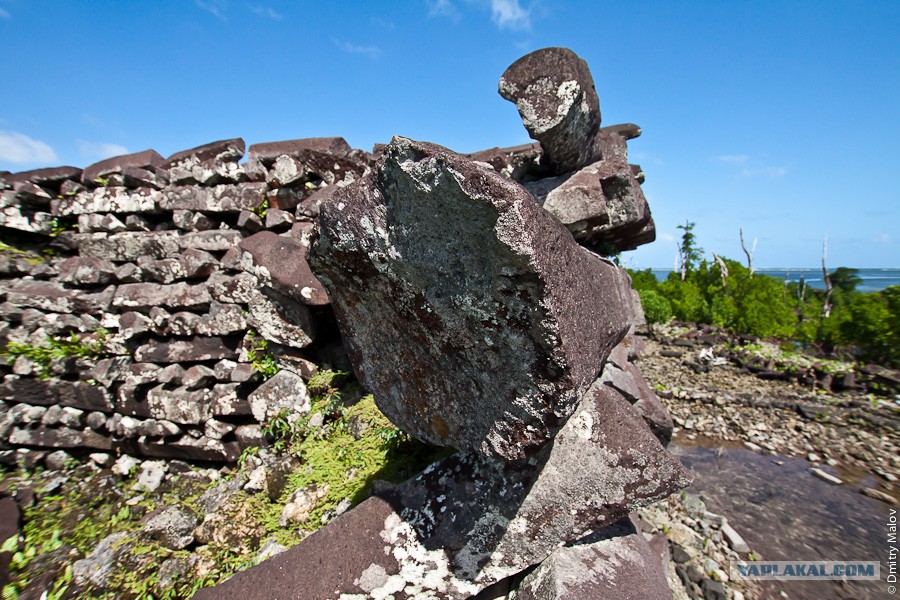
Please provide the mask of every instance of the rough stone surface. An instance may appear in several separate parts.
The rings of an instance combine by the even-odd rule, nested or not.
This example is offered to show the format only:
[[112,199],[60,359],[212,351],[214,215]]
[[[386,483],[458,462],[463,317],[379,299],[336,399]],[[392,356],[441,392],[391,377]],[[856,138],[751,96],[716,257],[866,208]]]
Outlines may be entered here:
[[298,302],[309,305],[325,305],[329,303],[327,292],[312,272],[307,261],[308,247],[294,240],[280,236],[272,232],[262,232],[245,239],[240,243],[240,248],[249,255],[242,263],[246,269],[279,292]]
[[336,193],[320,213],[320,235],[310,251],[310,265],[328,290],[359,380],[374,393],[380,409],[402,429],[429,443],[479,451],[511,459],[520,458],[547,442],[572,412],[581,394],[592,384],[609,352],[628,331],[629,280],[617,267],[577,245],[567,230],[538,206],[523,187],[442,147],[395,137],[372,175]]
[[194,515],[179,507],[169,506],[154,514],[144,522],[143,531],[152,538],[160,541],[164,547],[176,550],[184,549],[194,542],[193,531],[199,522]]
[[251,145],[248,150],[248,160],[253,161],[258,161],[268,167],[272,166],[280,155],[296,156],[308,150],[339,156],[347,156],[352,149],[342,137],[322,137],[262,143]]
[[576,545],[557,549],[533,571],[524,578],[517,590],[516,600],[582,600],[590,598],[608,600],[665,600],[673,597],[656,553],[628,519],[624,519],[618,523],[591,536],[589,540]]
[[300,376],[286,370],[282,370],[260,386],[255,391],[249,395],[249,403],[254,418],[261,423],[278,413],[282,409],[287,408],[294,417],[306,414],[310,411],[310,397],[305,384]]
[[569,49],[555,47],[538,50],[519,59],[504,72],[499,83],[499,93],[506,99],[515,103],[530,136],[540,142],[546,159],[561,173],[577,169],[592,161],[593,138],[601,120],[599,102],[592,78],[586,62]]
[[112,157],[93,164],[85,168],[81,176],[82,182],[87,183],[93,182],[95,179],[106,176],[113,173],[120,173],[124,167],[136,167],[145,169],[161,167],[165,161],[155,150],[146,150],[141,152]]
[[[272,597],[291,597],[290,590],[301,590],[314,598],[337,598],[341,594],[394,595],[394,599],[427,597],[440,598],[465,598],[550,556],[560,545],[580,539],[617,521],[634,509],[657,500],[690,483],[679,462],[667,453],[622,399],[608,393],[606,386],[596,386],[585,398],[551,445],[524,463],[512,463],[471,454],[458,454],[433,464],[419,476],[374,497],[341,516],[293,548],[259,566],[239,574],[213,590],[200,591],[195,599],[249,597],[264,584]],[[305,564],[318,564],[315,572],[294,567]]]
[[237,357],[238,353],[220,337],[202,337],[198,336],[191,339],[185,340],[160,341],[152,340],[136,349],[134,355],[136,360],[141,361],[167,363],[194,362],[223,359],[224,358],[232,359]]

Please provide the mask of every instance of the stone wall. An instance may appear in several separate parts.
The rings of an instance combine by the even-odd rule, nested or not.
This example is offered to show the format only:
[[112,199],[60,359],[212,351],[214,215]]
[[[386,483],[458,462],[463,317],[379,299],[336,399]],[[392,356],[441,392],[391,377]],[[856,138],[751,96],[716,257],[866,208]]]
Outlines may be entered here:
[[[325,293],[305,264],[305,247],[322,198],[367,172],[371,156],[353,149],[341,138],[317,138],[252,145],[244,163],[245,145],[241,138],[216,142],[163,158],[153,150],[108,159],[82,170],[65,166],[0,176],[0,347],[8,350],[0,362],[0,457],[9,464],[24,459],[34,465],[49,450],[83,451],[222,462],[235,461],[244,447],[261,443],[261,421],[282,407],[309,405],[304,382],[320,368],[349,369]],[[272,357],[282,370],[266,382],[259,370]],[[39,354],[41,348],[64,347],[70,351]]]

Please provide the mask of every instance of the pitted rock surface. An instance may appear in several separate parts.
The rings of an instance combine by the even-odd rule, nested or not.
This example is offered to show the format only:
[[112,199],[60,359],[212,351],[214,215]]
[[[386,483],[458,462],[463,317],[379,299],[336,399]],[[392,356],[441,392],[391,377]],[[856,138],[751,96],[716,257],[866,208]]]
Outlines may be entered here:
[[[513,463],[468,453],[457,454],[433,464],[418,476],[361,504],[280,556],[236,576],[212,590],[201,591],[195,598],[258,598],[258,589],[270,589],[273,597],[293,597],[288,590],[301,590],[315,598],[347,598],[350,593],[373,598],[464,598],[546,559],[561,545],[580,540],[615,523],[635,509],[658,500],[687,485],[690,481],[683,467],[657,441],[624,399],[602,384],[590,391],[551,445],[525,462]],[[297,567],[316,563],[315,571]]]
[[587,63],[568,48],[555,47],[538,50],[519,59],[504,72],[499,83],[499,94],[515,104],[530,136],[540,142],[546,158],[558,173],[575,170],[592,161],[593,138],[601,121],[599,101]]
[[660,570],[658,555],[627,518],[606,530],[590,537],[599,539],[557,549],[521,582],[516,595],[517,600],[582,600],[586,599],[621,600],[664,600],[672,598],[672,593],[667,583],[664,570]]
[[371,175],[335,193],[321,209],[320,234],[310,250],[309,263],[328,291],[359,380],[374,393],[379,408],[401,428],[424,441],[519,460],[546,443],[561,426],[599,372],[605,358],[627,331],[630,298],[628,277],[613,264],[577,245],[566,228],[540,208],[525,188],[443,147],[396,137]]

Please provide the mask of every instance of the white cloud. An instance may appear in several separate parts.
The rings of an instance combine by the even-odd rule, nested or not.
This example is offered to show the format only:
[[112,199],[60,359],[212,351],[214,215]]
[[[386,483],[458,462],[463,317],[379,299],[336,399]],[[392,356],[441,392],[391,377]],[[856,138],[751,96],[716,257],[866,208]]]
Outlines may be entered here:
[[80,152],[84,158],[102,160],[110,157],[123,155],[129,153],[128,149],[121,145],[113,143],[97,142],[90,142],[82,140],[77,140]]
[[6,19],[10,19],[11,17],[10,13],[2,8],[1,6],[0,8],[0,18]]
[[257,5],[248,5],[251,11],[259,15],[268,17],[273,19],[277,21],[281,21],[283,19],[283,15],[277,12],[270,7],[261,6]]
[[374,59],[381,55],[382,51],[378,46],[367,46],[354,44],[350,42],[341,42],[337,40],[334,40],[335,44],[343,51],[352,54],[359,54],[367,56]]
[[764,167],[752,169],[748,168],[743,169],[741,173],[742,176],[748,177],[761,175],[776,178],[782,177],[787,174],[788,169],[785,167]]
[[42,163],[51,163],[58,160],[56,152],[51,146],[44,142],[14,131],[0,131],[0,160],[6,161],[17,164]]
[[887,233],[883,233],[877,238],[876,243],[888,244],[891,243],[891,236]]
[[711,160],[722,162],[733,163],[744,163],[749,160],[749,156],[745,154],[739,154],[735,155],[724,155],[712,157]]
[[223,20],[227,20],[224,12],[226,5],[225,0],[195,0],[196,5],[200,8],[212,14],[218,18]]
[[460,16],[459,9],[449,0],[426,0],[429,10],[428,17],[446,17],[458,22]]
[[491,0],[492,21],[501,29],[507,28],[515,30],[530,30],[531,26],[531,13],[530,9],[525,9],[519,4],[519,0]]

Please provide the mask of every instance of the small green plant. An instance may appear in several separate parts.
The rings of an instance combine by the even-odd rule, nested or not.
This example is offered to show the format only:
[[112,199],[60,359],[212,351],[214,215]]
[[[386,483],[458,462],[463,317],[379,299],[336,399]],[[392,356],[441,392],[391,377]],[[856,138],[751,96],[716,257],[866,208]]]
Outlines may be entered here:
[[109,179],[107,178],[101,177],[97,177],[92,181],[102,187],[106,187],[109,186]]
[[93,333],[79,335],[73,332],[66,337],[58,336],[53,336],[38,344],[31,344],[24,342],[10,341],[0,354],[14,360],[20,357],[26,357],[34,362],[39,378],[45,379],[51,377],[54,360],[73,357],[95,359],[102,357],[107,353],[106,348],[109,337],[109,332],[102,328]]
[[254,331],[250,331],[247,336],[250,347],[247,351],[247,356],[252,367],[261,374],[264,380],[268,380],[280,371],[275,355],[268,350],[268,341],[258,336]]
[[267,211],[270,207],[270,201],[267,195],[264,195],[262,201],[258,206],[253,209],[253,212],[261,219],[265,219]]

